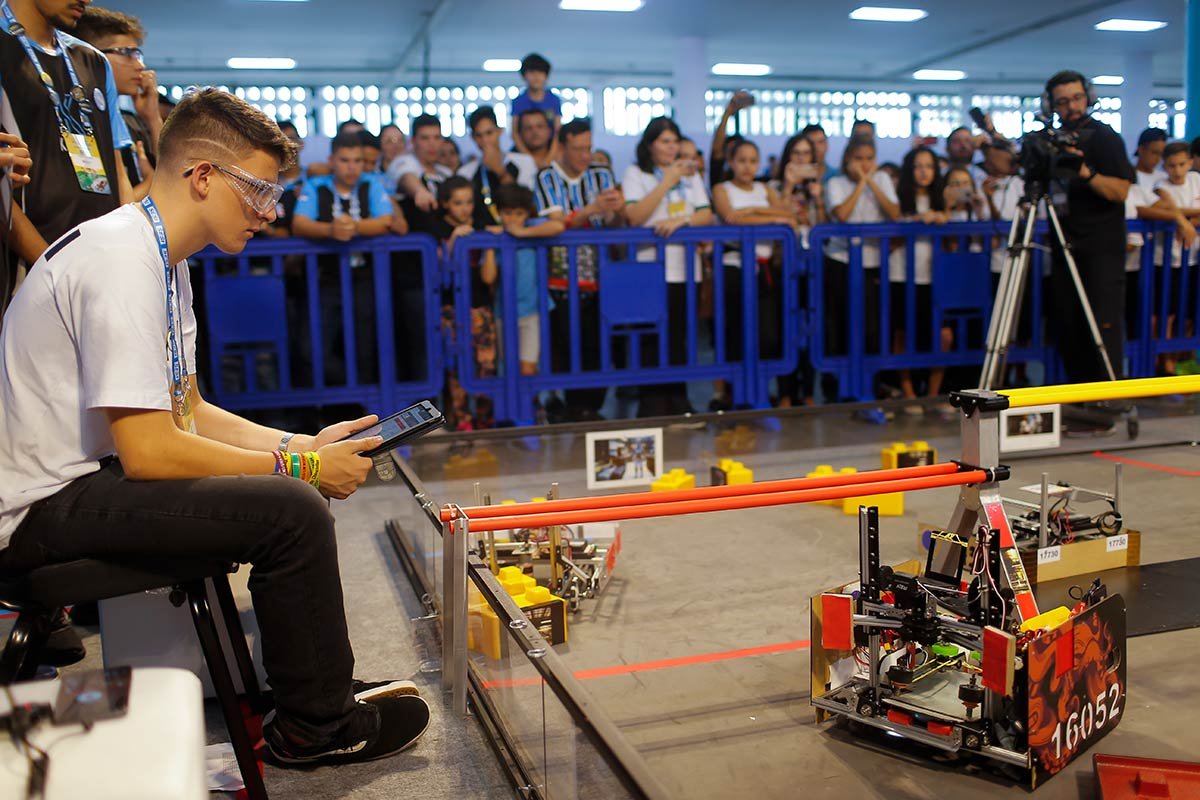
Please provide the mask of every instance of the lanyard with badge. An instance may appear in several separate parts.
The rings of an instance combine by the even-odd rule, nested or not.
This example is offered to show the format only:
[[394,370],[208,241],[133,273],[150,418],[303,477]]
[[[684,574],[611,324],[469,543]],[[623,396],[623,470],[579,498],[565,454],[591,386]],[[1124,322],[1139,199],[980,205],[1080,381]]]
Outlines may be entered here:
[[[683,183],[684,179],[681,177],[677,183],[667,191],[667,203],[668,217],[674,218],[687,214],[687,206]],[[663,179],[663,174],[661,170],[656,167],[654,173],[656,178],[661,182]]]
[[55,42],[64,60],[71,85],[70,94],[79,105],[84,133],[73,133],[68,126],[60,102],[60,97],[54,86],[51,76],[43,69],[33,44],[27,35],[24,28],[15,17],[7,1],[0,4],[9,33],[20,41],[38,77],[46,89],[59,124],[62,141],[60,146],[70,157],[80,188],[84,191],[99,194],[112,194],[111,184],[106,175],[90,117],[90,105],[68,50],[57,30],[54,31]]
[[498,223],[501,221],[497,210],[492,199],[489,174],[489,170],[486,164],[481,163],[479,167],[479,171],[481,179],[481,194],[484,205],[490,214],[494,222]]
[[171,400],[173,416],[177,425],[184,431],[195,433],[196,429],[190,399],[190,380],[185,357],[181,357],[179,340],[182,336],[182,330],[177,331],[177,323],[182,326],[182,311],[178,307],[178,292],[176,286],[177,273],[173,272],[168,250],[166,233],[161,218],[153,200],[148,196],[141,201],[141,207],[146,214],[154,231],[164,269],[164,276],[166,287],[166,311],[171,364]]

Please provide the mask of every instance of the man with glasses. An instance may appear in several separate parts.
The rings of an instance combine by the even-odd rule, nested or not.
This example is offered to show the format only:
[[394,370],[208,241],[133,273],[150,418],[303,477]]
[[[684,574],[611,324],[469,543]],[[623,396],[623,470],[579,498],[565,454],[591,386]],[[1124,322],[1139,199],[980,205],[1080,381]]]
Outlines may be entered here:
[[37,168],[30,173],[31,182],[14,208],[9,245],[27,265],[36,261],[50,243],[81,222],[98,217],[133,199],[133,192],[119,152],[131,146],[130,134],[118,108],[118,94],[111,69],[103,54],[66,32],[74,30],[91,0],[10,0],[0,5],[0,73],[3,79],[1,128],[26,140]]
[[224,91],[208,88],[185,95],[161,131],[159,164],[148,197],[72,229],[48,248],[13,301],[0,336],[0,569],[22,572],[53,562],[81,559],[199,558],[252,564],[249,585],[261,634],[262,657],[276,705],[264,720],[264,738],[271,755],[284,764],[346,763],[384,757],[411,746],[426,729],[430,712],[411,682],[356,683],[340,584],[334,521],[326,498],[345,499],[363,483],[373,464],[359,453],[382,443],[381,438],[345,439],[377,421],[374,415],[333,425],[312,436],[269,429],[216,407],[200,396],[194,372],[197,328],[186,257],[210,245],[234,256],[273,216],[282,191],[277,175],[296,158],[296,148],[263,113]]
[[[1062,128],[1077,135],[1078,145],[1071,151],[1082,158],[1077,174],[1060,186],[1051,187],[1051,198],[1060,214],[1064,236],[1069,244],[1110,361],[1118,379],[1123,373],[1124,270],[1126,231],[1124,203],[1131,184],[1136,180],[1123,140],[1112,128],[1090,115],[1097,99],[1090,81],[1077,71],[1065,70],[1053,75],[1046,84],[1044,102],[1057,116]],[[1103,360],[1092,341],[1084,313],[1055,237],[1051,237],[1054,265],[1051,284],[1052,325],[1058,329],[1057,345],[1069,378],[1075,382],[1108,380]],[[1112,428],[1110,421],[1091,426],[1092,432],[1103,433]]]
[[162,126],[162,119],[158,109],[158,88],[155,71],[145,68],[141,47],[145,37],[145,32],[138,19],[127,14],[91,5],[85,11],[74,31],[76,36],[99,50],[107,57],[118,93],[133,109],[121,108],[121,114],[131,135],[133,146],[122,151],[124,166],[134,188],[136,200],[142,198],[148,190],[156,158],[158,136]]

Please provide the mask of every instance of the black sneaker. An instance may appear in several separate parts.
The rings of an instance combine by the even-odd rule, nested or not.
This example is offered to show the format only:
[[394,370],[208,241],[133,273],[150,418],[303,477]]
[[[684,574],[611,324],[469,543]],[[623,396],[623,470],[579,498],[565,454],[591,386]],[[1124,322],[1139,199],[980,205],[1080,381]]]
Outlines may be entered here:
[[430,717],[429,705],[418,695],[407,694],[358,703],[347,725],[332,741],[315,745],[296,744],[286,741],[273,723],[264,723],[264,739],[269,750],[276,760],[283,764],[340,764],[372,761],[396,754],[414,745],[427,729]]
[[44,645],[33,656],[38,664],[58,667],[67,666],[81,661],[86,655],[86,649],[79,634],[72,625],[70,618],[63,609],[59,609],[52,622],[52,626]]
[[[370,702],[387,698],[408,695],[419,695],[419,690],[414,682],[407,680],[396,680],[368,682],[355,679],[352,684],[354,697],[357,702]],[[273,709],[265,714],[263,718],[264,727],[273,721],[275,717],[275,710]]]

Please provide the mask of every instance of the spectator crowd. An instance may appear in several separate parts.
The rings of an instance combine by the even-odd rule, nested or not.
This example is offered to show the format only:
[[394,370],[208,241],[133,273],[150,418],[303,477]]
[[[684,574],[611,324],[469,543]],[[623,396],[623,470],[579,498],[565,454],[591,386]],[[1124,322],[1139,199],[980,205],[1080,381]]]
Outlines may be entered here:
[[[667,238],[683,227],[783,225],[793,228],[803,248],[815,226],[832,223],[1011,221],[1025,195],[1015,145],[997,134],[985,116],[983,131],[958,127],[941,143],[918,140],[899,164],[878,162],[874,124],[858,119],[838,163],[829,163],[829,138],[820,124],[807,124],[778,154],[761,152],[754,141],[730,132],[730,121],[754,101],[747,92],[734,93],[705,152],[669,117],[651,119],[637,143],[633,162],[618,178],[608,154],[594,148],[589,119],[562,120],[560,99],[550,87],[551,63],[534,53],[520,64],[525,88],[505,115],[483,104],[469,114],[470,148],[446,136],[437,116],[417,116],[406,131],[388,124],[375,133],[353,119],[339,125],[326,162],[286,171],[276,217],[262,235],[348,242],[389,235],[429,234],[447,258],[462,238],[480,230],[516,237],[517,347],[522,374],[538,373],[544,347],[556,372],[570,366],[573,332],[586,370],[600,366],[598,247],[550,248],[546,286],[541,287],[534,240],[577,229],[646,227]],[[141,55],[145,32],[135,17],[89,4],[80,17],[67,2],[42,31],[30,29],[44,80],[27,68],[30,53],[10,31],[0,35],[0,70],[4,92],[0,161],[17,196],[5,225],[5,280],[0,296],[7,303],[26,271],[65,231],[145,195],[156,166],[158,134],[172,107]],[[757,281],[743,284],[743,254],[728,247],[716,264],[710,247],[637,246],[632,258],[665,263],[668,362],[685,362],[688,272],[704,288],[723,275],[726,356],[737,360],[743,351],[743,285],[757,286],[759,350],[766,358],[780,353],[783,303],[778,244],[763,240],[753,250]],[[1200,195],[1197,143],[1170,142],[1167,132],[1149,127],[1137,137],[1125,216],[1173,223],[1173,293],[1192,279]],[[896,352],[952,348],[956,334],[947,327],[935,342],[926,326],[917,326],[917,342],[906,342],[906,283],[914,282],[916,318],[929,319],[936,237],[921,235],[911,247],[867,238],[861,247],[866,341],[887,341]],[[373,342],[374,285],[365,253],[351,253],[348,299],[338,258],[321,259],[316,286],[324,340],[324,385],[345,383],[343,302],[354,303],[359,380],[379,377]],[[470,330],[478,375],[495,375],[497,368],[500,263],[492,250],[471,253]],[[420,263],[400,251],[393,256],[392,305],[398,350],[420,354],[425,333]],[[842,312],[849,303],[850,240],[824,239],[822,304],[827,352],[847,352]],[[838,382],[802,367],[779,379],[775,402],[781,406],[840,398]],[[485,398],[470,398],[452,373],[446,377],[447,414],[465,430],[495,424]],[[606,389],[570,389],[546,400],[547,419],[597,419]],[[685,384],[641,387],[639,415],[693,412]],[[889,382],[896,397],[938,396],[948,385],[942,369],[900,370]],[[307,332],[309,308],[303,262],[289,266],[288,329]],[[1140,235],[1128,238],[1126,317],[1130,325],[1136,314]],[[710,409],[728,409],[738,403],[729,386],[716,382]],[[400,380],[423,376],[419,356],[399,356]],[[881,334],[881,281],[889,284],[891,330]],[[1005,257],[1004,236],[997,234],[991,244],[992,272],[998,274]],[[1191,330],[1191,318],[1169,321],[1169,330]],[[282,121],[283,134],[301,145],[295,125]],[[578,320],[569,312],[572,268]],[[1164,374],[1176,370],[1177,355],[1160,362]],[[445,322],[453,326],[452,299],[446,297]],[[311,361],[303,335],[291,341]]]

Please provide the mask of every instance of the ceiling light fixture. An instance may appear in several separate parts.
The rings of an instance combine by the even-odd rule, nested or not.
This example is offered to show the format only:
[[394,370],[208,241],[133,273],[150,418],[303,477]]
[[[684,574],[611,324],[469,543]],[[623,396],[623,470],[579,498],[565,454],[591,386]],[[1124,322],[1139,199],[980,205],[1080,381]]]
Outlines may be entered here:
[[1092,78],[1092,83],[1095,85],[1103,85],[1118,86],[1123,85],[1124,81],[1123,76],[1115,75],[1097,75]]
[[231,69],[262,70],[284,70],[295,69],[296,61],[291,58],[265,57],[232,57],[227,60],[227,67]]
[[1167,22],[1155,20],[1126,19],[1121,18],[1112,18],[1098,23],[1094,26],[1096,30],[1107,31],[1134,32],[1147,32],[1161,29],[1167,26]]
[[747,76],[754,77],[767,75],[771,73],[771,67],[765,64],[749,63],[722,62],[713,65],[711,71],[713,75],[734,76]]
[[865,6],[857,8],[850,12],[849,17],[856,20],[865,21],[898,22],[915,22],[928,16],[927,10],[914,8],[898,8]]
[[514,72],[519,71],[522,63],[520,59],[498,58],[489,58],[484,61],[482,65],[482,70],[490,72]]
[[560,0],[559,5],[561,10],[576,11],[619,12],[633,12],[642,8],[645,0]]
[[966,75],[965,71],[949,69],[922,69],[915,71],[912,75],[913,79],[928,81],[955,81],[964,79]]

